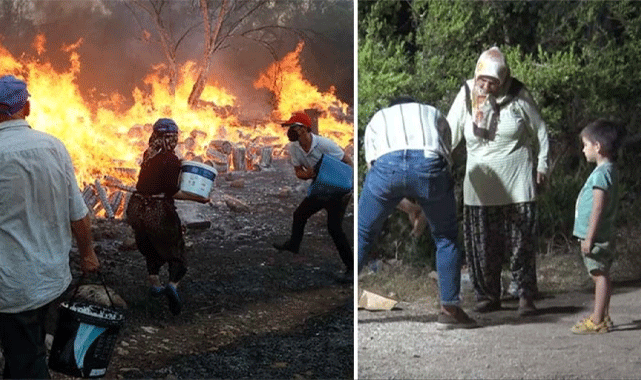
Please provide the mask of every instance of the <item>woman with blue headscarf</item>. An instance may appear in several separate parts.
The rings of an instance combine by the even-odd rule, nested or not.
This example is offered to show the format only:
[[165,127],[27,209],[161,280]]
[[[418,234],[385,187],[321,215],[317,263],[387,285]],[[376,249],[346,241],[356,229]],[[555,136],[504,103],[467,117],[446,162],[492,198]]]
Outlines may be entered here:
[[[166,295],[171,313],[178,316],[182,308],[182,301],[177,291],[178,284],[186,273],[185,243],[182,234],[182,226],[174,204],[174,199],[183,199],[206,203],[209,199],[182,192],[178,185],[181,167],[181,161],[174,152],[178,139],[178,127],[172,119],[160,118],[154,125],[148,148],[144,153],[136,189],[129,202],[126,212],[127,220],[134,230],[137,247],[146,259],[151,295],[157,297]],[[163,287],[160,281],[159,270],[167,262],[169,269],[169,282]]]

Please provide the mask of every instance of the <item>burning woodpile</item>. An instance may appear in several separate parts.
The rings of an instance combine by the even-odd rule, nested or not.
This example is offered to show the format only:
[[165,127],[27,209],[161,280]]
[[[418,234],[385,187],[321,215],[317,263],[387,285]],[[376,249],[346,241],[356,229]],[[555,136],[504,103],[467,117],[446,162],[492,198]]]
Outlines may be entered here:
[[[0,71],[14,74],[28,82],[34,105],[28,120],[32,127],[57,137],[64,143],[70,153],[85,202],[95,215],[113,218],[122,216],[136,181],[141,159],[152,130],[151,124],[145,124],[162,117],[169,117],[176,121],[180,131],[176,153],[180,159],[211,165],[219,172],[271,170],[273,159],[286,157],[288,140],[281,123],[295,112],[306,111],[314,121],[314,132],[334,140],[348,151],[353,144],[353,109],[334,96],[334,88],[324,93],[304,78],[299,56],[305,44],[299,43],[295,50],[287,54],[279,61],[271,63],[253,84],[256,90],[265,89],[274,95],[272,107],[260,120],[240,120],[241,111],[236,107],[236,97],[213,80],[205,86],[199,107],[191,107],[186,100],[196,79],[189,62],[179,69],[180,76],[171,92],[167,75],[160,66],[154,67],[144,79],[145,88],[135,87],[131,95],[133,105],[126,108],[123,104],[124,95],[110,93],[107,101],[94,100],[78,87],[78,74],[81,69],[81,56],[76,52],[81,40],[61,51],[69,55],[70,69],[58,73],[43,55],[14,57],[0,44]],[[40,54],[46,53],[46,37],[40,34],[37,39]]]
[[[199,129],[192,129],[188,135],[176,145],[176,155],[183,160],[199,162],[214,167],[219,174],[235,171],[251,171],[272,170],[273,159],[288,156],[288,144],[283,142],[283,136],[274,135],[262,135],[252,138],[250,134],[238,129],[238,142],[215,138],[208,141],[208,133]],[[82,191],[83,198],[87,206],[94,215],[109,218],[119,218],[123,217],[131,193],[135,191],[134,185],[137,178],[138,169],[123,167],[115,167],[111,169],[114,175],[105,175],[85,185]],[[150,135],[152,130],[152,124],[135,125],[127,131],[126,135],[137,140],[135,145],[141,150],[146,149],[145,137]],[[311,109],[305,111],[311,115],[315,129],[318,130],[318,119],[324,113]],[[346,153],[353,157],[353,137],[345,148]],[[344,113],[331,116],[353,121],[353,115]],[[252,129],[259,130],[266,130],[265,126],[256,121]],[[336,111],[336,107],[330,109]]]
[[[203,163],[213,167],[220,173],[225,173],[229,171],[268,170],[272,169],[272,160],[275,149],[280,153],[286,152],[281,144],[269,145],[264,144],[276,143],[281,138],[276,136],[259,138],[248,141],[247,146],[224,140],[212,140],[207,144],[202,154],[197,154],[197,141],[206,137],[206,133],[195,130],[185,139],[177,145],[176,152],[180,159]],[[130,195],[136,190],[134,186],[125,184],[120,178],[106,174],[102,179],[96,179],[91,183],[86,184],[82,192],[83,199],[93,215],[103,215],[107,218],[123,217]],[[135,180],[137,173],[136,169],[117,167],[113,170],[129,180]],[[130,136],[139,134],[140,126],[134,126],[130,131]]]

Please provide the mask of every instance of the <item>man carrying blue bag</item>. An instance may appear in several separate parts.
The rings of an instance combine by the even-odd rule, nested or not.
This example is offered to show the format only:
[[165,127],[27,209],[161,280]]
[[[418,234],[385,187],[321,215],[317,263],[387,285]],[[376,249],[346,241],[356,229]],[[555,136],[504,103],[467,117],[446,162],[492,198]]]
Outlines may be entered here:
[[295,211],[293,216],[292,231],[290,239],[283,243],[274,243],[273,246],[279,250],[285,250],[298,254],[303,235],[306,222],[310,217],[322,209],[326,209],[328,215],[327,222],[328,230],[338,250],[346,269],[342,280],[349,282],[353,279],[353,252],[342,226],[343,218],[350,199],[353,186],[352,167],[352,160],[335,142],[327,138],[316,135],[311,132],[312,122],[308,115],[304,113],[294,113],[289,120],[281,125],[289,128],[287,133],[290,140],[290,156],[297,177],[303,180],[314,179],[308,194]]

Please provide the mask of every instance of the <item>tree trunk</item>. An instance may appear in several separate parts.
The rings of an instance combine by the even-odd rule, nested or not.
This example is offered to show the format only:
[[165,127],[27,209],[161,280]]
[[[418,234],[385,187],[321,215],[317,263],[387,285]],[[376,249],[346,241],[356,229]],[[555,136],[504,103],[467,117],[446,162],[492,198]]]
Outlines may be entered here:
[[205,63],[206,68],[201,65],[198,71],[198,76],[192,88],[192,90],[189,96],[188,101],[189,106],[193,108],[197,104],[200,99],[200,97],[205,88],[208,77],[209,71],[209,62]]
[[202,58],[199,67],[197,79],[193,86],[188,99],[188,103],[190,107],[194,107],[199,101],[206,84],[209,74],[211,63],[211,57],[216,49],[218,37],[228,9],[228,0],[223,0],[218,16],[215,27],[212,30],[209,18],[209,6],[207,0],[201,0],[200,3],[205,29],[205,44]]
[[177,83],[178,70],[176,60],[176,54],[177,46],[174,41],[170,32],[165,25],[161,16],[162,8],[165,4],[163,1],[158,8],[152,5],[152,4],[137,0],[133,2],[141,9],[148,13],[153,20],[160,38],[162,50],[168,63],[169,79],[169,91],[171,96],[174,96]]

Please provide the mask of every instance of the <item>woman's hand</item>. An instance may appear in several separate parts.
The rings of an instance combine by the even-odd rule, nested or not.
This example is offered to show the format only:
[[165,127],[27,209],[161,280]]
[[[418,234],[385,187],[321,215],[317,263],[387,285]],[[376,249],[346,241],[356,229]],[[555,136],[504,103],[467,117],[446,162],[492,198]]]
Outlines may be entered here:
[[197,195],[189,193],[186,193],[181,190],[180,190],[172,197],[175,199],[184,200],[188,200],[197,202],[205,204],[211,202],[211,199],[207,197],[204,197]]

